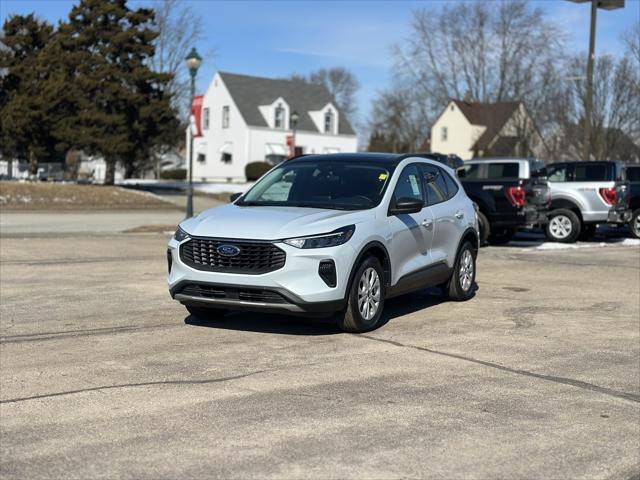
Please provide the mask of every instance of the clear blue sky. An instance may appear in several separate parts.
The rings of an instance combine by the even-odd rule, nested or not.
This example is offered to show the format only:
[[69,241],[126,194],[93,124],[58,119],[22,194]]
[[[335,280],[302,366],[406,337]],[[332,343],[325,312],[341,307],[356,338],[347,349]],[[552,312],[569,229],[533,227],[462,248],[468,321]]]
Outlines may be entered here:
[[[294,72],[303,73],[322,67],[345,66],[356,74],[361,84],[358,100],[360,118],[365,119],[376,91],[388,85],[393,60],[390,53],[390,46],[406,37],[413,10],[425,7],[438,9],[444,0],[406,1],[257,1],[184,0],[190,4],[195,13],[203,19],[206,39],[197,47],[202,53],[214,47],[217,55],[212,59],[206,58],[199,73],[198,84],[199,92],[204,90],[216,69],[239,73],[271,77],[282,77]],[[566,29],[570,49],[584,52],[587,48],[590,4],[577,4],[562,0],[531,0],[531,3],[544,9],[550,18]],[[620,34],[640,19],[640,0],[626,0],[625,9],[613,11],[599,11],[597,30],[597,53],[617,53],[621,50]],[[0,0],[0,19],[3,23],[8,15],[34,12],[40,17],[54,23],[66,17],[75,0]],[[149,5],[148,0],[130,0],[131,6]]]

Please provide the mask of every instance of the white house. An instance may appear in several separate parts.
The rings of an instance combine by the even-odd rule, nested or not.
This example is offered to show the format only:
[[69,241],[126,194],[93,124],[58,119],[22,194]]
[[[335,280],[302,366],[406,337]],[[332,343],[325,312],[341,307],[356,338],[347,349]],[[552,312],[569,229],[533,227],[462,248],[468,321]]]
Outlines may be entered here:
[[432,152],[457,155],[464,160],[485,156],[542,156],[543,141],[525,107],[523,102],[509,102],[487,103],[451,100],[432,126],[430,144]]
[[342,115],[330,93],[324,86],[307,84],[303,82],[280,79],[273,79],[219,72],[214,77],[202,100],[200,124],[202,136],[194,137],[193,181],[245,181],[245,165],[254,161],[266,161],[274,165],[290,156],[292,152],[287,141],[293,134],[292,113],[298,113],[295,136],[296,153],[332,153],[357,151],[357,139],[354,131],[348,120]]

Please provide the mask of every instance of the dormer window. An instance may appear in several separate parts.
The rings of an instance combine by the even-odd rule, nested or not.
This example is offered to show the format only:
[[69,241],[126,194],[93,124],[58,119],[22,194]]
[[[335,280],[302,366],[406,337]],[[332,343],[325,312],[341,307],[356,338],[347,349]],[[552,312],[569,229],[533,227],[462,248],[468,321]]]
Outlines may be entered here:
[[327,110],[324,116],[324,133],[333,133],[333,113],[331,109],[330,109],[328,110]]
[[282,105],[283,104],[278,104],[278,105],[275,110],[274,117],[274,128],[279,129],[284,129],[285,111],[285,110]]

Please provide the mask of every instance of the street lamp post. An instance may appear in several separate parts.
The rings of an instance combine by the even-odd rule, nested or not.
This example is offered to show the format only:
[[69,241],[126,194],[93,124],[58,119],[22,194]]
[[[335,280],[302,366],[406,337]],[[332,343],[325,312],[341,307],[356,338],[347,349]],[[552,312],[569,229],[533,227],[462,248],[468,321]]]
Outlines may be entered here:
[[299,114],[294,110],[291,115],[290,118],[290,122],[292,130],[292,157],[296,157],[296,131],[297,125],[299,118]]
[[586,161],[590,160],[591,121],[593,100],[593,79],[594,57],[597,9],[612,10],[624,7],[624,0],[569,0],[575,3],[580,3],[591,2],[591,8],[589,46],[589,50],[587,62],[587,68],[585,108],[583,147],[583,156]]
[[[189,218],[193,216],[193,133],[191,123],[189,120],[189,126],[188,130],[189,138],[189,158],[188,181],[187,201],[186,210],[186,217]],[[202,59],[194,47],[187,56],[186,59],[187,66],[190,74],[191,80],[190,102],[189,109],[189,118],[191,118],[191,113],[193,102],[195,95],[195,80],[197,72],[202,62]]]

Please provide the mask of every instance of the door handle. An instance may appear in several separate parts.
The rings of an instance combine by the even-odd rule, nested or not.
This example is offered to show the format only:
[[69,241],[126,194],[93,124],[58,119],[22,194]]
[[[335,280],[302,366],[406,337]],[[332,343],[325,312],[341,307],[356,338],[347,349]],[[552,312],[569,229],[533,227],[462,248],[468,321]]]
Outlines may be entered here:
[[428,229],[431,228],[431,227],[433,223],[432,221],[428,219],[424,219],[421,224],[423,227]]
[[455,217],[458,219],[460,219],[464,218],[464,212],[460,211],[458,211],[455,213]]

